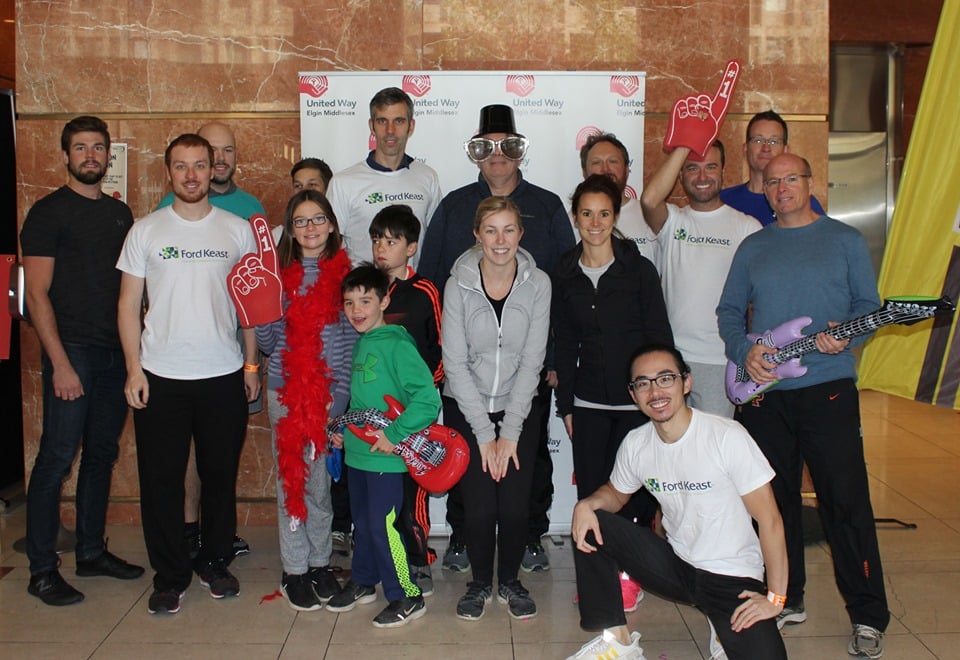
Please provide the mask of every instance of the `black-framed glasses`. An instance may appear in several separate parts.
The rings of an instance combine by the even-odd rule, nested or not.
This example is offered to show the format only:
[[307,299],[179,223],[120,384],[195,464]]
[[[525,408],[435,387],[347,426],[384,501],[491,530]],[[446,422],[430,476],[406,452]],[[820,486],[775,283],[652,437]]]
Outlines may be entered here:
[[529,145],[527,138],[513,135],[497,140],[481,137],[473,138],[464,143],[464,148],[469,159],[475,163],[483,162],[492,156],[498,147],[503,156],[511,160],[523,160]]
[[791,187],[795,186],[804,178],[810,178],[812,174],[791,174],[781,178],[771,178],[763,181],[763,186],[767,189],[776,189],[781,183],[781,182]]
[[328,217],[325,215],[320,215],[311,218],[301,217],[294,218],[292,221],[293,226],[297,228],[303,228],[310,224],[317,226],[322,226],[328,223]]
[[747,139],[749,144],[760,147],[764,145],[768,145],[771,147],[777,147],[785,144],[785,139],[778,137],[766,138],[758,136]]
[[628,388],[634,392],[638,392],[648,390],[654,382],[658,387],[666,389],[673,386],[678,379],[683,379],[684,374],[678,373],[664,373],[651,378],[640,376],[628,382]]

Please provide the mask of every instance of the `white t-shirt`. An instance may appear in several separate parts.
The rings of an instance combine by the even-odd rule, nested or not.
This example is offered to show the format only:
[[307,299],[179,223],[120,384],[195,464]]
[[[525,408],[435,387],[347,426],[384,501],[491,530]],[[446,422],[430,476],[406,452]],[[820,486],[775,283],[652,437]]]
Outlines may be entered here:
[[641,254],[648,259],[660,270],[657,236],[650,228],[644,219],[640,203],[631,197],[621,208],[617,226],[621,233],[627,238],[633,240]]
[[738,422],[693,409],[690,426],[684,435],[673,444],[662,442],[652,422],[628,433],[619,449],[610,480],[615,489],[630,495],[644,485],[662,507],[662,521],[668,541],[678,557],[697,568],[714,573],[763,580],[764,566],[759,540],[752,526],[752,519],[741,498],[772,480],[774,472],[752,438]]
[[[442,198],[438,176],[433,169],[419,161],[414,160],[409,167],[387,172],[374,170],[364,160],[334,175],[327,193],[344,238],[345,248],[355,266],[364,261],[372,261],[372,245],[369,235],[369,227],[374,217],[381,209],[394,204],[409,205],[421,223],[420,246],[425,236],[427,226]],[[416,269],[419,258],[419,251],[410,259],[410,265]]]
[[742,240],[763,227],[757,220],[725,205],[713,211],[701,212],[667,203],[668,215],[665,224],[658,236],[660,254],[659,265],[665,302],[676,345],[688,362],[717,365],[726,364],[724,345],[719,334],[716,315],[716,310],[729,269],[736,251]]
[[237,313],[227,290],[227,278],[231,269],[244,254],[256,252],[255,238],[248,222],[215,206],[208,215],[199,221],[188,221],[178,216],[169,205],[136,222],[128,234],[117,264],[119,270],[145,280],[145,289],[149,303],[141,339],[141,366],[157,376],[181,380],[194,380],[225,375],[241,368],[244,359],[237,338]]

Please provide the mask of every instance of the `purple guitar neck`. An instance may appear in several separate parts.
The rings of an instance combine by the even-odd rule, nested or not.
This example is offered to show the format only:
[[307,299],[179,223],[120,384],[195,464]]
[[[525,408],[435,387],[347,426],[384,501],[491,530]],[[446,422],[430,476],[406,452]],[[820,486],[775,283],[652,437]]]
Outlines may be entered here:
[[[748,339],[779,350],[765,357],[775,368],[776,381],[760,385],[752,381],[744,368],[729,361],[726,370],[726,389],[728,398],[737,405],[746,403],[784,378],[793,378],[805,375],[807,368],[800,365],[800,357],[816,350],[815,335],[803,335],[802,330],[812,322],[811,317],[798,317],[762,334],[749,334]],[[870,313],[822,331],[837,339],[843,340],[867,334],[885,325],[898,324],[909,324],[941,314],[954,312],[955,308],[952,302],[945,297],[938,299],[917,299],[897,298],[887,300],[883,307]]]

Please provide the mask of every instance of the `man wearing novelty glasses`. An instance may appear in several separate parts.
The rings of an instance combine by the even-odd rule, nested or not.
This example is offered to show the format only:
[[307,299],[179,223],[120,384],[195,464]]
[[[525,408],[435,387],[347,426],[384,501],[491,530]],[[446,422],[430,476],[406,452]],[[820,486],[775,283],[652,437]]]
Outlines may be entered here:
[[[572,226],[562,201],[556,194],[531,183],[523,177],[520,167],[529,147],[529,140],[516,130],[512,108],[506,105],[489,105],[481,108],[478,132],[464,144],[467,157],[480,168],[477,181],[446,194],[431,220],[421,247],[420,274],[432,281],[442,290],[454,261],[477,241],[473,233],[473,221],[476,209],[483,200],[491,196],[508,196],[520,208],[524,231],[519,244],[532,255],[538,267],[551,275],[561,255],[575,245]],[[549,562],[539,539],[548,529],[547,511],[552,501],[552,463],[546,441],[551,387],[557,379],[548,363],[531,415],[540,415],[542,420],[541,444],[534,470],[534,486],[531,494],[529,538],[521,567],[527,571],[549,569]],[[469,570],[469,562],[462,539],[463,511],[458,491],[453,489],[447,501],[447,521],[453,531],[443,562],[444,569],[462,572]]]

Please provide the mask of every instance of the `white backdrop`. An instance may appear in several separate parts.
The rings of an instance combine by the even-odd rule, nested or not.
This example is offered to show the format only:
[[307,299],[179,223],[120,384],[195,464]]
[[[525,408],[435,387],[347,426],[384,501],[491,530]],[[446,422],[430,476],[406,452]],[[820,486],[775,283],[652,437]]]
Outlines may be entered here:
[[[407,146],[407,153],[437,170],[444,194],[476,180],[479,171],[466,157],[462,144],[476,133],[481,106],[500,103],[513,107],[517,131],[530,139],[530,147],[522,164],[524,178],[559,195],[565,202],[582,178],[578,151],[590,134],[614,132],[631,153],[633,173],[628,181],[627,196],[637,197],[642,186],[645,89],[644,72],[301,72],[299,78],[302,156],[323,158],[336,173],[364,158],[373,145],[368,125],[370,100],[379,89],[399,86],[414,99],[416,129]],[[570,444],[559,418],[552,417],[549,440],[554,464],[555,497],[551,514],[550,533],[568,533],[573,505],[576,501]],[[445,506],[439,497],[430,502],[434,533],[443,532]]]

